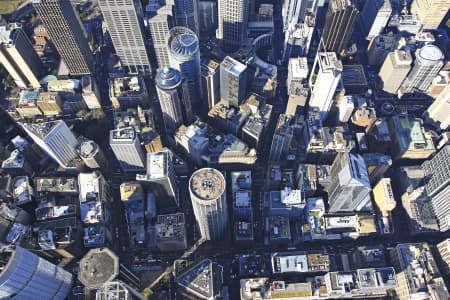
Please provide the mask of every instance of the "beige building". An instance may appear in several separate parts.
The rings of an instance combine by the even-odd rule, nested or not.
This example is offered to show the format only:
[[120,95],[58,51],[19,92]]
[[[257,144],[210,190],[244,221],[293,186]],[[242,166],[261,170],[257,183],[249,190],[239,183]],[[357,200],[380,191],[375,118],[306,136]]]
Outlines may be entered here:
[[411,13],[416,14],[418,17],[422,25],[422,29],[432,30],[437,28],[444,18],[450,6],[450,0],[414,0],[411,5]]
[[383,90],[390,93],[395,94],[411,69],[411,64],[413,60],[411,55],[409,52],[402,50],[395,50],[394,52],[390,52],[387,56],[379,72],[379,75],[383,82]]
[[391,184],[391,179],[389,178],[382,178],[378,183],[373,189],[373,191],[375,202],[379,208],[381,212],[390,212],[396,207],[396,203],[393,192]]
[[441,92],[430,106],[426,112],[424,116],[425,122],[443,130],[446,130],[450,125],[450,113],[449,115],[450,107],[450,82]]
[[448,238],[437,244],[437,249],[439,253],[442,267],[441,269],[442,273],[446,275],[450,275],[450,239]]
[[58,115],[62,113],[62,99],[58,92],[41,92],[37,101],[37,105],[44,115]]

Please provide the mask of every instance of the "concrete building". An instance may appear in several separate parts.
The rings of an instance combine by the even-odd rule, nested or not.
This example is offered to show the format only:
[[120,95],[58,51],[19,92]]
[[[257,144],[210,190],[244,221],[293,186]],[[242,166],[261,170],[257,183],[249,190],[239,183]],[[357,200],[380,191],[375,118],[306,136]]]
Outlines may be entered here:
[[143,151],[141,147],[139,138],[136,132],[133,127],[125,127],[119,129],[111,130],[110,133],[109,143],[111,148],[115,155],[123,171],[140,171],[144,169],[144,155]]
[[173,164],[173,153],[168,149],[163,149],[162,151],[151,153],[147,153],[147,161],[146,174],[144,175],[136,174],[136,180],[146,182],[156,199],[156,203],[158,208],[176,207],[180,205],[179,200],[179,194],[175,170]]
[[423,128],[421,119],[416,118],[411,115],[394,115],[389,121],[389,128],[392,138],[391,149],[391,153],[394,160],[405,159],[425,159],[431,156],[435,151],[435,147],[429,133],[425,132],[424,128]]
[[101,108],[101,103],[100,92],[98,87],[94,79],[89,75],[84,75],[81,80],[82,92],[82,94],[83,100],[86,105],[88,109],[97,109]]
[[362,156],[349,153],[339,153],[336,158],[331,167],[331,185],[327,190],[329,197],[328,199],[330,212],[372,211],[370,195],[371,187],[366,165]]
[[390,32],[386,34],[381,34],[371,39],[368,46],[367,50],[368,62],[371,65],[379,66],[382,65],[388,53],[392,52],[396,50],[400,50],[406,43],[405,38],[398,34],[394,34],[393,32]]
[[40,88],[40,84],[39,82],[42,72],[43,67],[41,62],[25,32],[20,28],[1,26],[0,29],[0,62],[6,69],[11,76],[18,87],[23,88],[31,87],[32,88]]
[[191,123],[193,118],[192,113],[191,99],[187,93],[189,88],[183,80],[180,73],[174,69],[165,66],[161,71],[157,73],[155,80],[156,84],[156,89],[162,112],[162,115],[165,127],[168,132],[173,132],[182,124],[187,125]]
[[422,25],[422,29],[427,30],[436,30],[445,17],[449,7],[450,7],[450,0],[414,0],[411,5],[411,13],[417,14],[419,20]]
[[198,0],[174,0],[175,19],[176,25],[188,28],[194,32],[198,36],[200,32],[199,28],[198,11]]
[[189,101],[197,114],[199,108],[200,110],[202,92],[201,73],[200,60],[199,41],[197,35],[191,30],[185,27],[178,27],[178,26],[171,29],[167,39],[167,43],[169,50],[169,55],[170,67],[180,72],[182,76],[187,82],[188,89],[186,94],[189,96]]
[[134,249],[138,248],[143,248],[147,246],[147,240],[145,226],[146,211],[145,210],[145,199],[144,190],[141,184],[136,182],[123,182],[120,186],[120,195],[122,203],[124,204],[129,237],[130,239],[130,247]]
[[366,154],[362,154],[367,168],[371,186],[375,186],[383,177],[392,164],[391,156],[377,153],[368,153]]
[[426,123],[430,124],[439,129],[444,130],[448,129],[450,126],[450,114],[446,113],[450,110],[450,81],[447,85],[437,97],[424,114],[423,116]]
[[324,51],[334,52],[340,55],[344,49],[345,51],[359,13],[355,5],[350,0],[332,0],[329,5],[325,18],[325,22],[321,39],[321,43],[318,48]]
[[412,68],[408,75],[402,84],[400,90],[401,94],[411,93],[416,92],[426,92],[432,81],[436,76],[442,67],[443,63],[444,53],[436,46],[431,44],[427,45],[415,51],[415,60]]
[[366,1],[364,7],[360,15],[360,19],[362,24],[364,34],[367,40],[369,40],[379,35],[383,31],[387,24],[392,12],[391,2],[388,0],[374,0],[374,1]]
[[77,14],[70,1],[60,0],[39,0],[33,2],[33,5],[46,28],[62,60],[70,75],[81,75],[93,73],[93,57],[81,22]]
[[396,207],[396,203],[393,192],[391,184],[391,179],[389,178],[382,178],[378,183],[373,189],[373,193],[375,202],[380,210],[380,211],[385,212],[391,212]]
[[80,143],[79,147],[77,147],[77,151],[80,156],[86,165],[88,167],[92,169],[97,169],[108,170],[108,163],[103,153],[98,144],[91,140],[87,140]]
[[157,220],[155,225],[156,239],[156,244],[159,250],[164,252],[179,251],[185,250],[187,247],[187,234],[186,229],[185,218],[183,213],[175,213],[177,214],[161,215],[157,215]]
[[202,80],[203,96],[204,100],[203,105],[207,106],[207,112],[215,105],[220,101],[220,63],[212,59],[207,59],[209,60],[202,61],[201,67],[202,75]]
[[144,40],[143,27],[143,11],[141,2],[134,0],[100,0],[98,3],[105,21],[107,25],[116,53],[120,59],[122,65],[129,74],[136,74],[140,73],[147,74],[151,74],[151,68],[149,59]]
[[199,22],[200,34],[207,33],[215,32],[218,26],[218,5],[216,1],[203,0],[198,2],[198,16]]
[[0,284],[1,282],[0,294],[2,298],[31,299],[49,299],[62,300],[67,298],[71,292],[73,276],[62,268],[53,264],[31,252],[18,246],[3,246],[0,250],[1,263]]
[[221,100],[228,101],[229,105],[236,107],[238,107],[246,97],[247,90],[246,86],[247,82],[247,66],[243,64],[229,56],[226,56],[220,65],[220,96]]
[[411,69],[411,65],[413,60],[411,55],[409,52],[402,50],[395,50],[394,52],[390,52],[387,56],[378,74],[381,79],[383,83],[383,90],[389,93],[396,94],[399,88]]
[[216,37],[222,44],[226,51],[230,51],[238,48],[245,43],[247,26],[249,18],[250,2],[249,0],[218,0],[218,28],[216,32]]
[[309,103],[309,107],[318,110],[322,121],[325,121],[332,104],[332,100],[337,87],[341,79],[343,68],[341,61],[337,58],[336,53],[330,52],[318,52],[312,70],[309,81],[312,91]]
[[441,264],[440,265],[442,273],[447,276],[450,275],[450,239],[448,238],[437,244],[437,249],[440,256],[439,261],[440,259]]
[[204,168],[198,170],[192,174],[189,183],[189,189],[194,212],[200,231],[202,238],[206,240],[218,240],[222,238],[227,234],[228,228],[228,214],[225,189],[226,189],[226,184],[224,176],[220,171],[210,168]]
[[112,105],[115,110],[126,109],[131,107],[135,108],[148,100],[148,94],[143,76],[138,76],[133,76],[113,77],[108,80],[109,90],[109,95]]
[[32,140],[62,167],[68,167],[70,162],[77,157],[76,147],[78,146],[78,141],[64,121],[58,120],[60,121],[54,121],[43,123],[21,123],[22,127]]
[[273,274],[288,273],[307,273],[328,272],[330,263],[329,256],[323,253],[311,253],[300,251],[293,251],[291,252],[276,252],[271,254],[271,265]]
[[425,186],[428,194],[431,198],[431,202],[433,207],[433,210],[439,223],[440,230],[444,232],[450,230],[450,208],[448,204],[448,199],[450,199],[450,180],[449,176],[450,172],[450,145],[446,145],[433,157],[422,164],[425,175],[428,180]]
[[270,150],[269,159],[271,161],[279,161],[284,158],[287,154],[289,152],[294,133],[293,128],[290,124],[292,118],[288,116],[281,114],[279,117],[277,125],[274,134],[272,138],[272,142]]
[[1,167],[5,172],[13,176],[26,175],[31,176],[34,172],[32,166],[26,157],[22,152],[16,149],[11,152],[11,154],[2,162]]
[[305,22],[292,25],[285,31],[283,50],[282,61],[286,61],[291,58],[307,56],[309,51],[314,31],[315,18],[314,15],[308,15],[305,20]]
[[44,115],[49,116],[54,116],[61,115],[63,111],[63,101],[61,95],[57,92],[40,92],[36,103],[38,107],[42,112]]
[[289,96],[298,96],[302,95],[303,87],[308,76],[309,70],[307,61],[307,57],[298,57],[296,58],[291,58],[289,61],[288,67],[287,88]]

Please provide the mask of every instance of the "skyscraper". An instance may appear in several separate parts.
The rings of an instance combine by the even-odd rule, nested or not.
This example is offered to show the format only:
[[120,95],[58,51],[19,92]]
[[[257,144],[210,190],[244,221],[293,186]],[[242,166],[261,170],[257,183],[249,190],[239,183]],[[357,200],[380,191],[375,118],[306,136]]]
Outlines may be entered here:
[[218,28],[216,34],[217,39],[221,41],[223,46],[226,51],[230,51],[242,46],[246,37],[246,32],[249,15],[249,0],[218,0]]
[[395,50],[394,52],[390,52],[387,56],[379,72],[379,76],[383,83],[383,90],[389,93],[396,94],[400,86],[406,77],[409,72],[411,68],[411,64],[413,60],[411,55],[409,52],[402,50]]
[[428,194],[431,198],[432,205],[440,226],[440,230],[444,232],[450,230],[450,208],[449,204],[450,194],[450,145],[446,145],[432,158],[424,162],[422,165],[425,175],[427,179],[426,188]]
[[67,298],[71,294],[73,277],[72,274],[40,257],[30,251],[18,246],[11,245],[0,248],[1,265],[0,282],[0,294],[3,299],[49,299],[62,300]]
[[220,101],[220,65],[216,60],[210,59],[205,61],[201,63],[202,79],[203,97],[207,102],[202,105],[207,105],[204,109],[208,111]]
[[5,25],[0,28],[0,63],[4,66],[15,82],[18,87],[23,88],[31,87],[34,88],[40,88],[40,84],[39,81],[42,70],[42,66],[41,62],[25,32],[20,28],[7,28]]
[[243,64],[227,55],[223,60],[220,65],[220,96],[221,100],[229,101],[227,102],[233,106],[238,107],[246,97],[246,91],[247,75],[246,71],[247,67]]
[[93,57],[83,28],[81,22],[70,1],[66,0],[37,0],[32,3],[49,33],[52,40],[70,75],[80,75],[92,73],[93,67]]
[[212,168],[204,168],[196,171],[192,174],[189,183],[189,190],[195,217],[200,230],[202,238],[206,240],[218,240],[225,237],[228,227],[228,215],[225,189],[226,185],[225,178],[221,172]]
[[109,31],[115,50],[123,66],[127,69],[128,73],[134,74],[141,73],[151,73],[151,68],[148,55],[144,41],[143,32],[143,12],[141,2],[137,0],[99,0],[98,2]]
[[359,155],[346,152],[340,152],[335,159],[331,167],[330,173],[331,179],[331,183],[327,190],[328,194],[329,210],[331,212],[369,211],[372,209],[370,195],[371,187],[367,170],[363,157]]
[[269,161],[279,161],[284,159],[289,150],[291,145],[294,132],[293,126],[291,126],[291,122],[292,118],[289,116],[282,114],[279,117],[278,122],[276,127],[272,138],[272,142],[269,155]]
[[340,60],[337,59],[336,53],[332,52],[318,52],[315,60],[309,81],[312,89],[309,105],[310,108],[315,109],[319,111],[321,120],[325,120],[331,107],[334,94],[341,79],[341,75],[343,70],[343,66]]
[[429,107],[423,117],[424,117],[425,122],[443,130],[445,130],[450,127],[450,114],[448,113],[450,110],[450,85],[447,85],[441,93],[437,97],[434,101]]
[[282,12],[283,26],[285,32],[289,26],[295,25],[300,22],[303,22],[306,14],[308,10],[315,11],[316,9],[317,0],[284,0],[282,8]]
[[144,169],[144,154],[140,144],[140,141],[133,127],[125,127],[120,129],[110,130],[110,136],[109,143],[111,148],[115,155],[123,171],[139,171]]
[[437,29],[439,25],[442,21],[446,15],[450,6],[450,0],[414,0],[411,5],[411,12],[417,15],[422,25],[422,29],[430,30]]
[[160,208],[175,207],[179,205],[179,194],[175,171],[173,164],[173,155],[171,151],[167,149],[163,149],[162,151],[151,153],[147,153],[146,174],[144,175],[137,175],[136,180],[147,182],[151,191],[155,196],[157,207]]
[[363,29],[363,32],[367,39],[369,40],[377,36],[382,32],[386,25],[391,15],[392,11],[390,0],[373,0],[371,1],[366,1],[362,12],[361,13],[360,18]]
[[179,26],[186,27],[193,31],[198,37],[199,33],[198,12],[198,0],[174,0],[175,12],[175,17],[176,25]]
[[163,119],[165,127],[169,132],[174,132],[183,122],[187,125],[192,121],[191,104],[188,100],[190,99],[186,93],[186,85],[183,86],[183,81],[179,72],[166,66],[163,70],[158,73],[155,79],[157,93],[163,116]]
[[189,101],[197,114],[201,105],[200,101],[202,92],[201,83],[200,56],[199,47],[199,41],[197,35],[191,30],[185,27],[175,27],[170,30],[168,39],[169,55],[170,66],[181,73],[183,79],[187,81],[187,85],[188,89],[187,94],[189,97],[188,103]]
[[415,59],[413,67],[404,81],[401,86],[400,90],[402,94],[411,93],[415,91],[424,92],[428,89],[432,81],[436,76],[443,65],[443,60],[444,56],[441,50],[435,45],[429,44],[415,51]]
[[62,167],[67,167],[72,160],[77,157],[76,149],[78,145],[78,141],[64,121],[59,120],[43,123],[21,123],[22,127],[35,143],[39,146]]
[[350,0],[332,0],[329,4],[325,19],[325,24],[324,26],[319,49],[326,51],[335,52],[339,54],[346,48],[354,27],[358,14],[358,10]]

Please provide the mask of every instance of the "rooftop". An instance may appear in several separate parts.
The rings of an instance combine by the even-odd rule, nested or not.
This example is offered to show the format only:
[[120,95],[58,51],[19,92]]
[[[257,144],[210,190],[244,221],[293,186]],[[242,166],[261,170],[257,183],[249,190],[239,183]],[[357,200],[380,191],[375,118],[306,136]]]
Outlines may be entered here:
[[[196,295],[200,295],[201,299],[213,299],[216,294],[218,289],[221,288],[221,283],[216,281],[216,277],[220,274],[216,274],[217,270],[214,266],[215,264],[210,259],[206,259],[201,261],[197,264],[190,268],[186,271],[176,278],[177,283],[188,291]],[[222,266],[218,266],[220,270]],[[221,273],[221,270],[218,271]]]
[[168,169],[169,159],[171,154],[170,150],[165,150],[161,151],[152,153],[147,153],[147,176],[149,179],[153,179],[164,178],[168,176]]
[[190,190],[198,199],[207,201],[212,199],[216,199],[220,197],[225,191],[225,179],[223,174],[219,171],[215,169],[211,168],[204,168],[198,170],[194,172],[190,179]]
[[3,169],[16,168],[23,168],[25,162],[25,158],[23,154],[17,149],[13,150],[15,151],[12,151],[9,157],[3,161],[1,166]]
[[289,217],[287,216],[270,216],[269,219],[269,229],[270,239],[273,241],[289,239],[291,238],[290,226],[289,221]]
[[78,193],[78,179],[75,177],[36,177],[34,181],[35,183],[36,191],[39,192],[64,193]]
[[144,192],[143,188],[141,184],[137,182],[123,182],[120,186],[120,190],[121,200],[124,201],[129,201],[141,199],[144,199]]
[[[58,126],[67,126],[65,122],[61,120],[56,120],[58,121],[53,121],[41,123],[21,123],[22,126],[40,138],[43,139],[54,129]],[[60,124],[65,124],[63,125]]]
[[79,153],[82,158],[86,158],[93,157],[97,154],[99,150],[99,146],[93,141],[92,140],[88,140],[82,142],[79,147]]
[[85,287],[92,288],[96,288],[101,287],[104,283],[112,281],[118,277],[119,273],[119,259],[117,255],[113,252],[107,248],[100,248],[96,249],[92,249],[80,260],[78,278]]
[[185,218],[183,213],[175,213],[177,214],[161,215],[157,215],[157,220],[155,225],[156,237],[157,240],[168,239],[184,239],[186,234],[185,229]]
[[110,90],[111,96],[119,97],[134,94],[138,94],[138,95],[142,93],[141,88],[140,82],[138,77],[117,77],[119,78],[114,78],[110,79]]
[[110,131],[110,135],[111,141],[121,141],[121,140],[125,141],[134,140],[136,136],[136,133],[133,127],[126,127],[122,128],[113,130]]
[[231,172],[232,191],[236,191],[242,189],[247,189],[245,190],[251,189],[252,182],[251,171],[238,171],[234,172]]
[[240,76],[246,69],[247,68],[246,65],[245,65],[240,62],[229,56],[226,56],[222,62],[221,64],[221,68],[223,68],[229,72],[236,76]]
[[29,183],[29,180],[27,176],[18,176],[13,179],[13,194],[16,206],[17,205],[22,205],[28,203],[32,201],[33,190]]

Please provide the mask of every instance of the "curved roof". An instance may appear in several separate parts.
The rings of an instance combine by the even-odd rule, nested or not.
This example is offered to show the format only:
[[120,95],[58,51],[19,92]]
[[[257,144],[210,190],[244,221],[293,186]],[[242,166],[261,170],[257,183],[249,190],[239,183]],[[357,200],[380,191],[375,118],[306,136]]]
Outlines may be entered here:
[[196,55],[199,50],[199,43],[198,38],[195,33],[187,28],[180,27],[176,27],[171,30],[170,34],[172,38],[169,41],[171,53],[180,56],[192,56]]
[[428,65],[434,65],[441,61],[442,60],[444,55],[443,54],[439,47],[429,44],[431,45],[426,45],[420,49],[416,51],[416,58],[422,63]]
[[168,67],[164,67],[161,71],[157,73],[155,80],[158,87],[165,90],[170,90],[175,88],[180,85],[180,84],[182,80],[180,73],[176,70],[172,68]]

